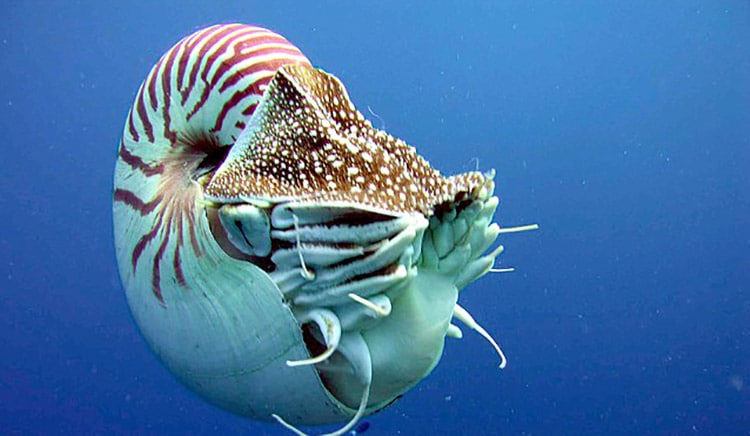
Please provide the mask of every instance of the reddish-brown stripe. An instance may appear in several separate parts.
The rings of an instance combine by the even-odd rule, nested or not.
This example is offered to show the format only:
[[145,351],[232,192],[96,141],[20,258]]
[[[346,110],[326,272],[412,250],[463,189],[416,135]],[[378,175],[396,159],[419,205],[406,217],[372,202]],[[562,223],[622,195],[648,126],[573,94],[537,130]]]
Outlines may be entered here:
[[[212,78],[209,82],[208,78],[208,74],[213,67],[219,57],[226,52],[227,52],[230,46],[234,45],[233,55],[230,59],[233,65],[240,60],[236,45],[241,41],[251,37],[259,32],[255,29],[242,29],[242,31],[238,32],[230,38],[226,39],[220,44],[213,48],[207,58],[206,63],[201,73],[201,77],[205,83],[210,83],[209,87],[214,86],[215,82]],[[232,30],[238,30],[236,28]],[[224,63],[228,63],[226,60]]]
[[245,88],[234,93],[230,99],[226,101],[216,119],[216,122],[214,126],[211,130],[211,132],[218,132],[223,126],[224,120],[229,111],[235,107],[248,96],[252,94],[262,95],[261,86],[270,82],[270,78],[264,78],[252,83],[252,84]]
[[125,163],[129,165],[132,169],[136,169],[142,172],[145,176],[150,177],[156,175],[162,174],[164,170],[164,164],[162,163],[156,166],[152,166],[145,163],[141,158],[130,153],[121,141],[121,144],[119,150],[119,155]]
[[201,61],[209,50],[211,50],[216,41],[221,39],[225,35],[234,31],[241,26],[235,25],[233,26],[222,26],[218,32],[211,32],[196,39],[200,42],[205,39],[206,43],[201,47],[199,52],[196,56],[196,61],[191,68],[187,91],[185,92],[189,95],[195,85],[199,68],[201,68]]
[[254,103],[250,105],[243,110],[242,114],[247,116],[252,115],[258,104],[259,103]]
[[186,282],[182,268],[180,260],[180,245],[175,246],[173,262],[173,267],[175,271],[177,282],[181,287],[186,287]]
[[139,135],[134,123],[134,117],[133,110],[131,109],[128,115],[128,127],[129,133],[133,141],[138,142],[139,140]]
[[147,79],[147,85],[148,95],[150,103],[152,110],[156,110],[158,106],[158,102],[156,94],[156,82],[155,77],[160,74],[161,67],[163,62],[164,62],[165,56],[162,56],[157,63],[153,68]]
[[196,227],[195,222],[196,212],[193,206],[188,213],[184,215],[188,221],[188,232],[191,240],[191,244],[193,249],[196,256],[202,256],[202,251],[197,239],[196,232]]
[[183,83],[185,76],[185,70],[190,59],[192,50],[196,42],[200,37],[200,36],[214,28],[215,26],[203,30],[192,35],[178,44],[175,50],[180,51],[180,56],[178,61],[177,80],[177,88],[182,97],[181,104],[184,105],[186,100],[187,100],[188,94],[183,88]]
[[[246,47],[251,47],[256,45],[268,43],[285,43],[284,39],[280,37],[274,38],[265,31],[260,31],[256,30],[252,32],[245,32],[236,36],[231,41],[235,43],[233,51],[233,56],[230,58],[231,62],[226,60],[220,64],[209,82],[213,88],[216,86],[223,75],[229,70],[233,68],[237,65],[257,55],[259,51],[250,52]],[[271,53],[277,50],[267,48],[266,52]],[[222,47],[222,52],[226,50]],[[209,69],[203,71],[207,73]]]
[[186,118],[189,121],[203,106],[206,102],[211,91],[209,87],[205,86],[203,88],[199,99],[187,115]]
[[157,220],[157,225],[154,226],[151,231],[140,238],[138,242],[134,248],[131,259],[132,268],[135,271],[139,259],[143,253],[146,246],[155,238],[159,231],[161,227],[162,219],[162,215],[160,214]]
[[[153,293],[161,303],[164,303],[163,294],[162,296],[160,285],[160,276],[161,278],[160,264],[169,238],[165,237],[160,245],[156,254],[153,261],[152,268],[152,289]],[[168,228],[170,227],[168,222]]]
[[114,193],[114,201],[119,201],[135,209],[143,216],[152,212],[162,199],[158,197],[153,200],[146,203],[142,200],[134,193],[130,191],[117,188]]
[[[160,269],[163,256],[170,239],[174,217],[174,211],[170,209],[164,217],[166,222],[166,227],[164,230],[164,237],[155,255],[152,266],[152,287],[154,295],[158,298],[160,302],[164,303],[163,297],[161,292],[160,283],[161,271]],[[161,227],[161,222],[160,225],[156,227]]]
[[[208,47],[208,43],[204,48],[205,50],[201,51],[201,56],[210,49],[211,51],[206,60],[205,66],[203,65],[200,76],[204,85],[199,99],[187,115],[186,119],[190,120],[205,104],[215,84],[214,80],[208,81],[208,73],[212,68],[219,56],[226,52],[231,44],[236,43],[237,39],[244,38],[253,34],[254,29],[247,29],[242,32],[232,36],[231,38],[225,40],[217,47]],[[223,65],[229,64],[230,67],[240,60],[235,56],[231,58],[232,63],[225,61],[221,64],[219,68]],[[212,41],[212,45],[225,37],[228,32],[215,37],[216,41]]]
[[302,59],[301,54],[292,50],[283,50],[276,48],[269,48],[252,53],[250,57],[277,54],[285,56],[276,59],[268,60],[260,60],[257,62],[236,70],[221,84],[219,91],[222,92],[232,86],[236,85],[242,78],[255,73],[263,71],[274,71],[286,64],[290,63],[289,57],[298,56]]
[[164,126],[164,136],[169,140],[171,145],[174,146],[177,141],[177,133],[171,129],[171,117],[170,113],[171,93],[171,77],[175,56],[177,51],[176,47],[169,51],[164,67],[164,70],[161,75],[161,81],[163,97],[163,104],[162,111]]
[[149,142],[153,143],[155,140],[153,132],[153,128],[151,123],[148,117],[147,111],[144,103],[144,99],[142,91],[140,91],[136,100],[136,108],[139,118],[140,119]]
[[175,271],[177,281],[180,286],[186,286],[186,284],[180,260],[180,249],[183,245],[184,241],[184,228],[183,223],[184,215],[178,219],[177,228],[177,242],[175,245],[173,260],[173,267]]

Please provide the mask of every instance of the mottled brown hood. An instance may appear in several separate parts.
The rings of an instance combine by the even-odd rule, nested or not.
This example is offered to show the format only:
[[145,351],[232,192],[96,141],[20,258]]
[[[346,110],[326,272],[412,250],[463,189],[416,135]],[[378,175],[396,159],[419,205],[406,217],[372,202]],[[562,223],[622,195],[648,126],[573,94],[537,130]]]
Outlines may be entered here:
[[207,198],[222,202],[240,202],[244,200],[287,201],[350,202],[395,213],[419,212],[429,216],[436,205],[451,201],[482,188],[487,177],[477,171],[445,178],[410,146],[381,130],[375,129],[352,104],[343,85],[337,78],[320,70],[304,65],[285,65],[276,73],[249,124],[223,164],[217,171],[206,189]]

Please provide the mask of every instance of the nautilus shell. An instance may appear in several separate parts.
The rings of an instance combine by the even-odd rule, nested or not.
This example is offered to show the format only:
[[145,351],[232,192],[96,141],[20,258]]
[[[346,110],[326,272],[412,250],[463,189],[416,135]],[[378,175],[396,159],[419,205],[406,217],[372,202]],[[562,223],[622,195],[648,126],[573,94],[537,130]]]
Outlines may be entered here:
[[118,154],[114,184],[114,229],[120,273],[134,319],[154,352],[177,378],[208,401],[234,413],[264,420],[276,419],[288,427],[349,421],[336,435],[347,431],[361,417],[386,407],[425,377],[440,360],[446,336],[461,337],[455,318],[494,341],[457,302],[459,290],[489,271],[502,247],[491,249],[501,229],[491,221],[499,200],[493,194],[493,173],[471,172],[445,178],[411,147],[373,126],[353,106],[342,83],[334,76],[312,66],[303,54],[280,35],[258,27],[232,24],[208,27],[181,40],[160,59],[141,86],[128,116]]

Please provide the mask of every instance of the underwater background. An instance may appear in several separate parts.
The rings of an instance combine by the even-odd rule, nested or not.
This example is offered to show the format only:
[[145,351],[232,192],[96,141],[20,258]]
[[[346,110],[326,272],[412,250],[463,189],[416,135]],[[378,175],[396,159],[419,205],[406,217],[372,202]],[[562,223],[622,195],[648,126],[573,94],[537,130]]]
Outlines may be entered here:
[[463,340],[448,339],[443,359],[432,374],[393,406],[369,418],[368,435],[500,434],[533,435],[750,434],[750,1],[519,1],[473,2],[43,1],[4,1],[0,6],[0,176],[0,434],[290,434],[279,426],[240,418],[209,405],[178,383],[147,348],[130,316],[116,268],[111,221],[112,179],[118,141],[138,86],[161,54],[184,36],[208,24],[238,22],[260,25],[281,33],[304,52],[312,63],[340,77],[357,107],[378,126],[414,146],[444,173],[496,169],[496,192],[502,200],[496,219],[505,226],[539,223],[540,231],[501,236],[505,250],[497,266],[517,268],[513,273],[489,274],[463,291],[460,302],[499,340],[510,361],[504,371],[497,368],[497,357],[481,337],[467,330]]

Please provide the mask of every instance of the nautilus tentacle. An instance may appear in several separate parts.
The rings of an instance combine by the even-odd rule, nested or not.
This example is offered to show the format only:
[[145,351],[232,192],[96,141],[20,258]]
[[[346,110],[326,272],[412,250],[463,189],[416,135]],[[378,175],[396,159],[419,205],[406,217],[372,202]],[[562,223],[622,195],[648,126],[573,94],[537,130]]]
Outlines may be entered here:
[[335,435],[348,431],[360,417],[386,407],[426,376],[441,358],[445,337],[462,337],[454,317],[487,338],[505,360],[494,339],[457,303],[459,291],[491,270],[503,247],[491,248],[502,229],[492,221],[499,200],[494,195],[494,173],[471,172],[445,178],[410,146],[373,126],[354,107],[339,79],[312,66],[299,50],[277,34],[257,27],[232,24],[208,27],[180,41],[160,59],[142,85],[127,120],[117,159],[114,193],[114,219],[118,264],[133,316],[153,350],[182,382],[216,405],[238,414],[279,422],[299,433],[295,426],[348,421]]

